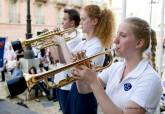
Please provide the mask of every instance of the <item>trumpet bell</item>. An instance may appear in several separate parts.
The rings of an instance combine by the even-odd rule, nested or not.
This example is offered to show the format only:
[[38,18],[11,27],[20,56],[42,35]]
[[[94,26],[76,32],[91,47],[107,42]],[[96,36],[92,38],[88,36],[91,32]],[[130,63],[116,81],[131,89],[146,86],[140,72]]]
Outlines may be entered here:
[[23,48],[21,43],[18,39],[18,41],[15,41],[11,42],[11,44],[13,48],[14,51],[23,51]]
[[20,77],[19,77],[9,80],[5,83],[7,83],[7,85],[9,92],[10,96],[13,97],[18,95],[24,92],[27,88],[27,86],[25,78],[22,76]]

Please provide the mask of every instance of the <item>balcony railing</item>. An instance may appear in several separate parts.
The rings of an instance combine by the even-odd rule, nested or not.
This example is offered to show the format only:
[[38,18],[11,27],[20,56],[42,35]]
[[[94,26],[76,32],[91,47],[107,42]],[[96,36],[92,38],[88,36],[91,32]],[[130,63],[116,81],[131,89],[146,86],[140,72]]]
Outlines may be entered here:
[[35,0],[35,2],[47,3],[49,1],[47,0]]
[[68,0],[50,0],[52,1],[58,5],[66,5],[68,2]]
[[82,7],[83,5],[83,0],[71,0],[71,4],[74,6],[78,7]]
[[16,3],[18,1],[16,0],[10,0],[11,3]]

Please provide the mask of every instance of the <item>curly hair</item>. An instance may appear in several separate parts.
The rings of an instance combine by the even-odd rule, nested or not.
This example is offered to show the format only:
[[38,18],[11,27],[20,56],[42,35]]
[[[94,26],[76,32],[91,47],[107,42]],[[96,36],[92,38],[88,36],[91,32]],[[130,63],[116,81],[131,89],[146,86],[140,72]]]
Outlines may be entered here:
[[95,5],[88,5],[83,8],[87,13],[88,15],[91,19],[96,19],[94,18],[98,19],[98,22],[96,26],[95,25],[94,33],[100,40],[102,44],[103,47],[109,47],[112,41],[112,36],[114,32],[115,28],[115,21],[114,16],[112,11],[107,9],[101,10],[99,6]]

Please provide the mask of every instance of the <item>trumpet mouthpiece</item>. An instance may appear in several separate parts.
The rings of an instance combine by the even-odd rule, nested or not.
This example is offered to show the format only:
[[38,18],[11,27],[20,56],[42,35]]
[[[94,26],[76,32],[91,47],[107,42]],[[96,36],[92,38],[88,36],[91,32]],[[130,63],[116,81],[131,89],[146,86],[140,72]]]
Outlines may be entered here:
[[113,44],[111,48],[112,51],[115,51],[117,47],[116,48],[116,44]]

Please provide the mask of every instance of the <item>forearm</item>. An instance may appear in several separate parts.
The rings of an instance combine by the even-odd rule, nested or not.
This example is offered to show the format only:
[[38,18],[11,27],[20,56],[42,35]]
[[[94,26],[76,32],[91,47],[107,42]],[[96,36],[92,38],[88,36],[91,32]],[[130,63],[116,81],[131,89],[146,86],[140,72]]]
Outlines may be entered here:
[[123,111],[116,106],[108,96],[105,92],[104,88],[103,87],[99,81],[95,82],[97,83],[91,84],[91,88],[100,106],[104,114],[123,114]]
[[72,56],[66,44],[66,42],[62,42],[58,45],[62,48],[61,49],[60,51],[62,52],[60,52],[62,55],[66,63],[70,63],[71,61]]

